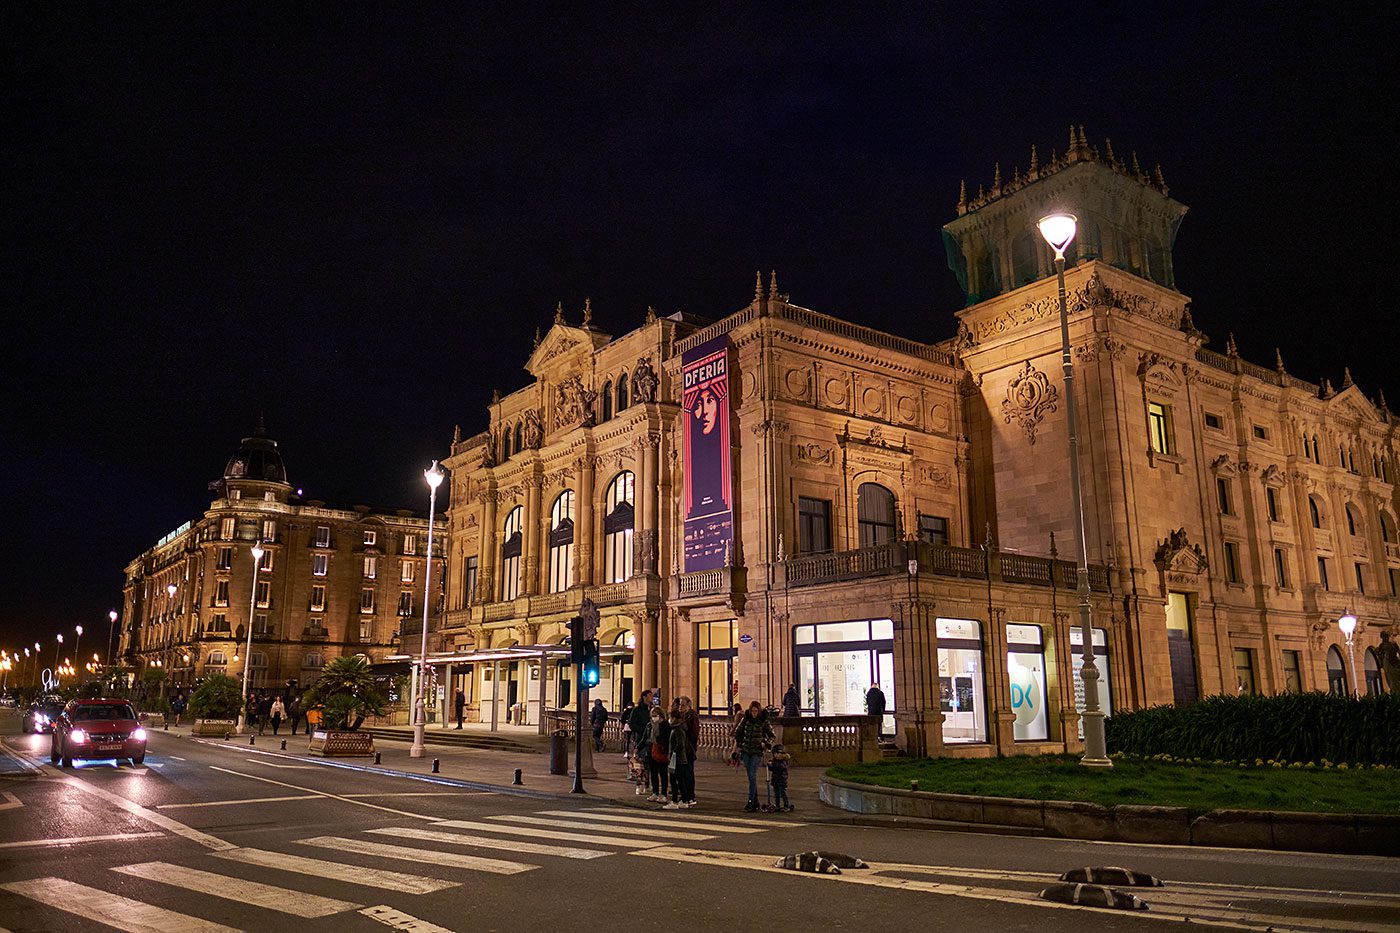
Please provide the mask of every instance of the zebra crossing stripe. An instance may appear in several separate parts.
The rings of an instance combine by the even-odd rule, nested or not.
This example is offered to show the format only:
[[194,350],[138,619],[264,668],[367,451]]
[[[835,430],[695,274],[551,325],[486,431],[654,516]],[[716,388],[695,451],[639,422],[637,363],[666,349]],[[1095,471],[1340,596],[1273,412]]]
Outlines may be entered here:
[[433,824],[441,828],[464,829],[507,835],[518,835],[545,839],[634,848],[646,848],[667,845],[665,841],[654,839],[645,839],[590,833],[567,832],[553,829],[512,825],[500,823],[463,820],[443,820]]
[[452,833],[408,827],[386,827],[366,830],[370,833],[424,841],[441,842],[458,845],[504,849],[525,854],[546,855],[577,859],[589,859],[611,855],[611,851],[546,845],[511,839],[492,839],[472,836],[461,833]]
[[368,868],[356,865],[266,850],[242,848],[223,852],[211,853],[214,857],[322,878],[328,878],[363,886],[415,894],[426,894],[460,885],[456,882],[376,868]]
[[412,916],[387,905],[378,905],[361,909],[359,913],[371,919],[405,933],[454,933],[451,930]]
[[522,824],[557,827],[590,831],[601,829],[620,833],[633,832],[644,833],[650,837],[664,836],[674,840],[687,841],[700,841],[714,839],[715,835],[675,831],[664,832],[639,826],[634,829],[626,829],[620,826],[612,826],[600,827],[590,824],[586,821],[557,819],[533,816],[505,814],[489,816],[490,820]]
[[163,862],[158,861],[114,867],[110,870],[140,878],[306,918],[316,918],[352,910],[358,910],[362,905],[258,882]]
[[[792,821],[730,817],[685,811],[683,820],[726,825],[758,827],[762,829],[800,827],[806,824]],[[578,813],[618,813],[617,807],[592,807]],[[661,816],[670,811],[643,811]]]
[[710,832],[741,834],[752,834],[764,832],[766,828],[710,824],[706,824],[686,819],[672,819],[663,814],[634,816],[619,814],[610,814],[581,811],[553,810],[555,811],[541,811],[541,816],[566,816],[581,819],[603,821],[611,823],[703,830]]
[[538,867],[530,864],[431,850],[401,846],[343,837],[322,836],[296,840],[301,844],[340,851],[409,861],[507,875],[528,871]]
[[237,929],[54,877],[48,877],[19,882],[0,884],[0,888],[28,898],[50,907],[123,930],[141,933],[238,933]]

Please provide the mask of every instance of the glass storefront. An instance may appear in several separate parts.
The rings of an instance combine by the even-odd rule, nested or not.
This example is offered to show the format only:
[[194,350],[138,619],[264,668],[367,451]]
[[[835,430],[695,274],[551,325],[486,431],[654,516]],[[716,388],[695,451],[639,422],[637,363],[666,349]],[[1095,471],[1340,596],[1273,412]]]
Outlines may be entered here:
[[700,715],[729,716],[734,701],[734,666],[737,655],[737,626],[733,619],[698,624],[696,633],[698,665],[696,708]]
[[1009,623],[1007,627],[1007,664],[1011,709],[1014,714],[1013,735],[1016,741],[1042,741],[1048,739],[1047,697],[1043,635],[1039,626],[1023,624]]
[[[1109,655],[1107,633],[1105,629],[1095,628],[1092,631],[1096,667],[1099,671],[1098,690],[1100,708],[1106,717],[1112,716],[1111,661]],[[1082,709],[1084,701],[1084,686],[1081,674],[1083,663],[1082,647],[1083,643],[1082,629],[1073,625],[1070,630],[1069,642],[1071,647],[1073,669],[1075,673],[1074,692],[1075,709]],[[1078,725],[1078,737],[1083,740],[1083,722],[1080,718]]]
[[936,622],[940,687],[940,707],[944,714],[943,739],[946,744],[987,742],[987,725],[980,625],[977,621],[939,618]]
[[885,698],[885,713],[881,726],[881,733],[890,734],[894,731],[893,625],[890,619],[876,619],[798,626],[794,628],[794,664],[802,714],[810,715],[867,715],[866,694],[873,685],[878,685]]

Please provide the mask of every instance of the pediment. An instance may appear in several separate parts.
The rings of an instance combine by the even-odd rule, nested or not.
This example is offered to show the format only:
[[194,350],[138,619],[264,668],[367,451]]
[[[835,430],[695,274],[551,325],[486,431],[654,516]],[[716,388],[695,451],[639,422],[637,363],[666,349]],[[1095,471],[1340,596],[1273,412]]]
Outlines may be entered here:
[[1362,421],[1377,422],[1381,420],[1377,409],[1357,386],[1352,384],[1327,401],[1329,408],[1343,412]]
[[524,368],[538,379],[544,370],[555,368],[561,359],[569,363],[576,362],[578,358],[587,356],[610,340],[610,335],[592,328],[578,327],[555,323],[544,336],[527,361]]
[[1158,567],[1165,573],[1196,575],[1203,573],[1208,569],[1208,563],[1200,545],[1191,543],[1185,528],[1170,532],[1166,539],[1160,542],[1155,556]]

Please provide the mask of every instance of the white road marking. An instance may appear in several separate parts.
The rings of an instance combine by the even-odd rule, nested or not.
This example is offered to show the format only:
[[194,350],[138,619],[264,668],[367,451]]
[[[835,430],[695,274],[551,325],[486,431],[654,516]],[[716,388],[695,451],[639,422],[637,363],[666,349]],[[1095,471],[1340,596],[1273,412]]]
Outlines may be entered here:
[[509,875],[531,870],[539,866],[517,862],[412,848],[349,838],[323,836],[297,840],[298,843],[339,851],[406,860],[421,864],[427,862],[438,865]]
[[606,824],[625,824],[638,826],[638,831],[649,832],[651,826],[685,829],[697,829],[715,833],[752,834],[764,832],[764,828],[718,824],[707,824],[682,818],[672,819],[664,814],[652,815],[649,811],[637,816],[599,813],[582,811],[552,810],[540,812],[544,816],[557,816],[588,820],[604,821],[603,829],[618,829],[622,828]]
[[317,770],[319,766],[311,765],[289,765],[273,763],[262,759],[256,758],[244,757],[246,761],[272,768],[294,770]]
[[406,933],[452,933],[452,931],[429,922],[414,917],[387,905],[379,905],[361,909],[359,913],[388,926]]
[[267,850],[242,848],[211,854],[217,857],[270,868],[352,883],[364,886],[416,894],[424,894],[459,886],[458,882],[376,868],[371,868]]
[[159,769],[164,767],[164,763],[156,763],[152,762],[145,765],[146,768],[155,768]]
[[187,759],[182,757],[173,755],[169,755],[168,757],[173,760],[182,761],[186,761]]
[[[807,824],[789,821],[762,819],[727,817],[689,811],[660,811],[639,811],[662,816],[671,812],[683,813],[682,819],[704,823],[758,827],[762,829],[781,828],[798,828]],[[592,807],[579,813],[601,813],[616,814],[618,811],[616,807]]]
[[359,793],[342,795],[348,798],[375,798],[398,797],[423,797],[492,796],[495,792],[485,791],[448,791],[444,792],[400,792],[378,793]]
[[26,805],[10,792],[0,792],[5,799],[5,803],[0,803],[0,811],[21,808]]
[[113,867],[113,871],[188,890],[257,906],[305,918],[323,917],[350,910],[358,910],[362,905],[258,882],[157,861]]
[[189,839],[216,851],[235,848],[234,844],[202,832],[111,792],[74,777],[60,777],[60,780],[81,791],[97,796],[145,821],[152,823],[168,831]]
[[274,780],[270,778],[235,771],[215,766],[210,766],[211,770],[243,777],[309,793],[318,796],[339,800],[356,805],[383,811],[402,816],[431,821],[438,821],[438,817],[404,811],[381,806],[315,789]]
[[157,831],[126,833],[77,837],[64,837],[13,842],[0,843],[0,849],[10,849],[32,847],[57,847],[94,842],[115,841],[121,841],[163,836],[164,833]]
[[54,877],[49,877],[0,885],[4,889],[39,902],[53,908],[133,933],[239,933],[236,929]]
[[676,831],[665,832],[642,826],[636,826],[630,829],[619,826],[597,826],[586,821],[558,819],[523,815],[506,814],[489,816],[489,820],[523,824],[556,827],[587,832],[599,830],[621,833],[635,832],[646,836],[665,837],[675,840],[686,841],[701,841],[717,838],[712,834],[707,834]]
[[327,799],[319,794],[296,795],[212,801],[157,805],[157,809],[191,808],[240,805],[301,800]]
[[436,822],[437,827],[468,829],[491,833],[531,836],[538,838],[635,848],[642,848],[664,846],[669,843],[659,840],[614,836],[595,833],[591,834],[568,832],[549,829],[464,820],[441,820]]
[[443,842],[458,845],[502,849],[527,854],[548,855],[578,859],[589,859],[611,855],[611,851],[546,845],[511,839],[493,839],[471,836],[461,833],[452,833],[414,828],[387,827],[367,830],[369,833],[428,841]]

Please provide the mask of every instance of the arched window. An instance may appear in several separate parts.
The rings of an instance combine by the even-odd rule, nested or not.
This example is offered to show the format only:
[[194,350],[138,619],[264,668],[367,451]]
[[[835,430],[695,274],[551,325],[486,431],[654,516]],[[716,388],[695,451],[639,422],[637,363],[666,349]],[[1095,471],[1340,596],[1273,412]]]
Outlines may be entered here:
[[857,515],[858,519],[859,546],[863,548],[890,543],[896,539],[896,502],[894,494],[882,485],[864,482],[858,489]]
[[628,470],[617,475],[607,489],[605,505],[604,530],[604,583],[624,582],[632,576],[633,564],[634,500],[634,474]]
[[616,389],[616,409],[620,413],[630,406],[628,379],[627,373],[625,371],[618,377]]
[[1328,688],[1329,693],[1346,696],[1349,692],[1347,685],[1347,674],[1342,655],[1335,645],[1328,648],[1327,657]]
[[523,422],[517,422],[515,426],[514,433],[513,447],[515,453],[519,453],[523,448]]
[[1383,692],[1381,673],[1376,652],[1373,648],[1369,647],[1365,649],[1364,658],[1365,691],[1366,695],[1380,696]]
[[555,499],[551,512],[549,543],[549,593],[561,592],[573,585],[575,498],[573,490],[565,490]]
[[600,418],[600,422],[605,422],[611,419],[613,411],[612,404],[612,384],[610,380],[604,382],[599,397],[601,407]]
[[1356,509],[1352,503],[1347,503],[1346,508],[1347,521],[1349,534],[1356,537],[1360,532],[1358,530],[1364,527],[1361,519]]
[[1323,516],[1324,518],[1324,511],[1317,496],[1309,496],[1309,509],[1312,526],[1315,528],[1320,529],[1324,527]]
[[1397,543],[1397,533],[1394,519],[1386,511],[1381,511],[1379,514],[1380,525],[1383,542],[1388,543]]
[[523,508],[517,505],[508,513],[503,528],[503,542],[501,548],[501,600],[506,601],[512,600],[520,595],[521,583],[521,559],[523,543]]

